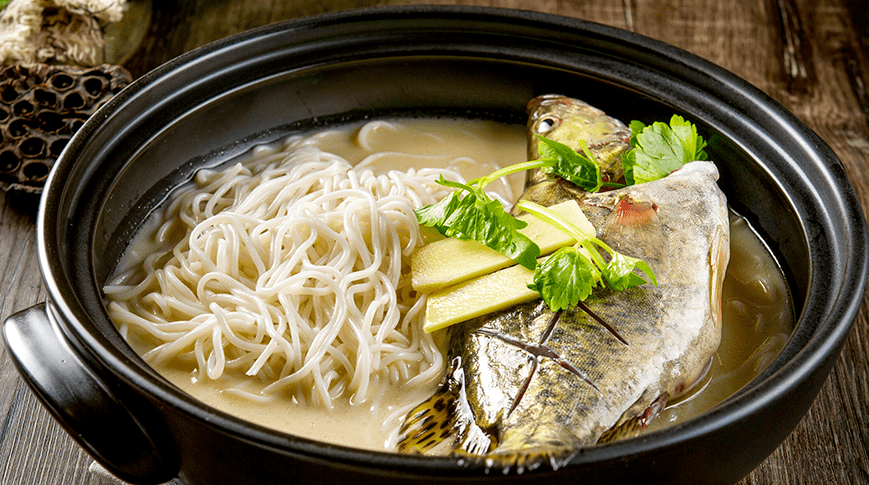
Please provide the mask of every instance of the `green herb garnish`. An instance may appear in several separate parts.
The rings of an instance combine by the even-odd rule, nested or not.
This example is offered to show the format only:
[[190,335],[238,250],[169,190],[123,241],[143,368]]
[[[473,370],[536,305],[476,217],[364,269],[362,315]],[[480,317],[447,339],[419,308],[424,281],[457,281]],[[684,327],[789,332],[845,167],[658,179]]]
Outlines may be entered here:
[[475,240],[501,253],[527,268],[534,270],[536,263],[536,258],[540,256],[540,247],[518,231],[527,225],[506,212],[500,202],[492,199],[481,189],[486,185],[473,182],[466,184],[446,180],[441,176],[437,183],[441,185],[458,189],[437,203],[420,208],[415,211],[419,223],[436,229],[445,236],[465,240]]
[[630,126],[632,136],[630,141],[632,149],[623,154],[622,161],[627,185],[633,185],[663,178],[686,163],[698,160],[707,160],[708,156],[704,150],[706,143],[697,133],[696,126],[677,115],[673,115],[669,125],[662,122],[656,122],[648,126],[639,121],[631,121]]
[[[569,220],[543,206],[521,199],[518,203],[519,208],[545,220],[567,232],[578,242],[574,245],[560,248],[535,269],[533,283],[528,285],[530,289],[539,292],[551,310],[555,311],[575,305],[589,296],[595,287],[607,287],[619,291],[644,284],[646,280],[633,271],[637,269],[647,276],[652,284],[657,285],[652,269],[647,263],[641,260],[616,252],[593,234],[585,233]],[[601,250],[608,254],[609,262],[602,256]]]
[[599,165],[594,159],[584,140],[579,140],[579,144],[583,152],[584,156],[567,145],[545,138],[539,135],[535,135],[539,140],[538,146],[539,160],[548,164],[541,167],[542,171],[548,174],[555,174],[589,192],[596,192],[600,190],[602,183],[602,178]]
[[601,183],[600,169],[584,142],[579,142],[586,156],[580,155],[568,146],[538,136],[542,142],[538,144],[539,159],[508,166],[481,178],[472,180],[465,184],[446,180],[441,176],[437,184],[458,189],[447,197],[436,203],[416,210],[418,222],[422,225],[435,228],[445,236],[465,240],[475,240],[507,256],[526,268],[534,270],[536,266],[536,258],[540,256],[540,250],[538,246],[518,231],[527,225],[506,212],[500,203],[490,198],[483,190],[487,184],[509,174],[536,168],[571,181],[589,192],[599,190]]
[[[514,260],[518,264],[535,271],[533,283],[529,287],[539,293],[553,311],[572,306],[587,298],[596,287],[608,287],[614,290],[622,290],[647,283],[635,270],[644,274],[653,285],[657,283],[651,268],[646,262],[617,252],[591,234],[585,234],[574,224],[548,209],[527,201],[518,201],[519,208],[544,219],[570,233],[578,242],[574,245],[561,248],[538,266],[536,261],[540,254],[540,247],[518,231],[527,225],[507,213],[499,202],[490,198],[483,190],[487,184],[501,177],[517,172],[536,168],[569,181],[589,192],[597,192],[603,184],[599,165],[583,140],[578,141],[582,154],[561,143],[536,135],[539,140],[538,147],[539,159],[509,166],[465,184],[445,180],[442,175],[437,184],[458,189],[440,202],[415,210],[420,225],[436,228],[444,236],[477,241]],[[664,178],[687,162],[708,159],[705,150],[706,142],[698,135],[695,125],[674,114],[669,123],[656,122],[648,126],[638,121],[631,122],[631,149],[622,156],[627,186]]]

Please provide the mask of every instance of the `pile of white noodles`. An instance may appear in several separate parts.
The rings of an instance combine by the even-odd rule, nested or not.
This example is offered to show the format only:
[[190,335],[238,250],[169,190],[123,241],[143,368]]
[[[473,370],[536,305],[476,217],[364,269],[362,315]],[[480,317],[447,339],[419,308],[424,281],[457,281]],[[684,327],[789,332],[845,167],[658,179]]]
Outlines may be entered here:
[[[198,379],[219,379],[227,372],[245,373],[263,383],[262,395],[288,394],[299,403],[331,407],[338,399],[364,401],[375,381],[412,386],[438,378],[444,368],[443,360],[431,337],[421,330],[425,304],[411,289],[407,257],[422,242],[413,210],[444,197],[447,189],[433,183],[444,170],[424,170],[375,176],[370,170],[354,170],[346,161],[310,146],[290,143],[287,148],[220,171],[199,171],[191,185],[173,195],[162,215],[164,222],[154,237],[160,249],[105,288],[110,315],[125,338],[133,337],[153,347],[142,356],[152,365],[172,361],[196,370]],[[457,174],[446,172],[447,179],[462,180]]]

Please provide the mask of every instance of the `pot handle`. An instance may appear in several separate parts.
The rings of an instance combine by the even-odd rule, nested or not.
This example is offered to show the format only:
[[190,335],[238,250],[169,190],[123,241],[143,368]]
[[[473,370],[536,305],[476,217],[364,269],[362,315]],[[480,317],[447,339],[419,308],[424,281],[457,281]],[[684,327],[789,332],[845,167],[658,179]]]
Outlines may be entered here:
[[108,385],[89,369],[61,332],[50,304],[42,303],[10,316],[3,324],[2,333],[18,371],[42,403],[72,437],[109,471],[125,481],[138,484],[155,484],[170,480],[173,476],[157,452],[157,448],[129,411],[111,392]]

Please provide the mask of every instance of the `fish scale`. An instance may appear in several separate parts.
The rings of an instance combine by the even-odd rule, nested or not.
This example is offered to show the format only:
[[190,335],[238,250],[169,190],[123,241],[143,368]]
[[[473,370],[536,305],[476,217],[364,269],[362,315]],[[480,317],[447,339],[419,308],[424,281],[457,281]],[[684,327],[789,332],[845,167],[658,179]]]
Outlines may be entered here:
[[[436,394],[408,414],[399,445],[400,452],[429,452],[433,449],[477,457],[496,469],[525,471],[547,463],[556,469],[582,448],[599,442],[630,436],[638,432],[669,398],[680,395],[701,377],[720,342],[720,289],[729,255],[729,230],[726,200],[716,183],[719,173],[712,162],[691,162],[664,179],[602,193],[587,193],[558,178],[531,173],[522,198],[548,206],[569,198],[576,199],[604,242],[624,254],[645,260],[654,270],[658,286],[647,284],[619,292],[599,288],[580,306],[568,308],[554,315],[540,299],[472,320],[450,328],[450,369]],[[529,133],[547,131],[557,139],[560,125],[580,115],[584,121],[571,123],[570,137],[577,137],[577,126],[592,130],[596,153],[611,158],[624,151],[624,125],[580,101],[548,95],[530,102]],[[418,430],[454,422],[452,439],[420,440]],[[452,403],[445,412],[432,412],[430,402],[445,399]],[[578,148],[576,138],[557,140]],[[602,164],[612,174],[613,160],[607,159]],[[618,335],[597,322],[603,319]]]

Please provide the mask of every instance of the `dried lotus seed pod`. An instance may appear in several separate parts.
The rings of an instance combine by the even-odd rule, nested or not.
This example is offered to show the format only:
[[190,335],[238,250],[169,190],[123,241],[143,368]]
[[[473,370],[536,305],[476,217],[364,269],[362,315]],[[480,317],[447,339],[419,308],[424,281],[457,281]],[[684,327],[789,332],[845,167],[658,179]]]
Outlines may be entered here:
[[131,76],[122,66],[104,65],[90,68],[64,65],[29,64],[4,66],[0,72],[0,189],[10,192],[39,193],[54,162],[71,137],[96,110],[131,81]]

